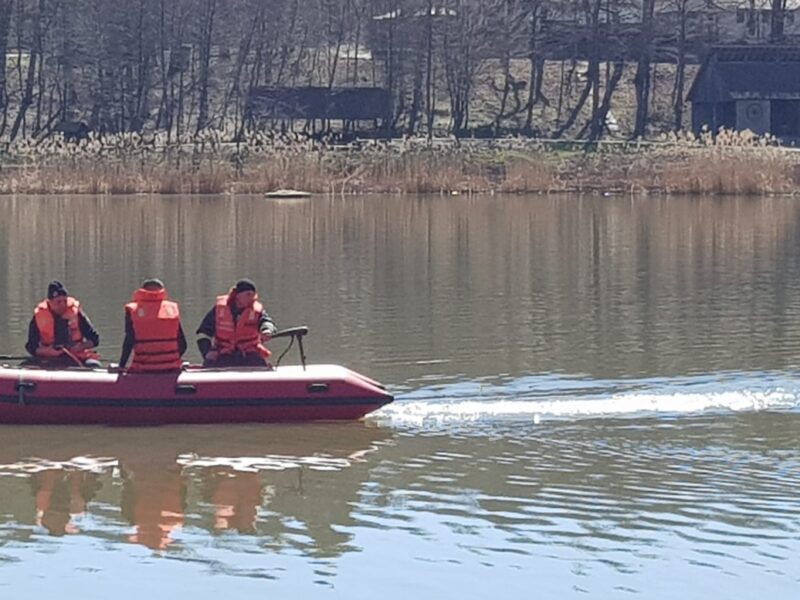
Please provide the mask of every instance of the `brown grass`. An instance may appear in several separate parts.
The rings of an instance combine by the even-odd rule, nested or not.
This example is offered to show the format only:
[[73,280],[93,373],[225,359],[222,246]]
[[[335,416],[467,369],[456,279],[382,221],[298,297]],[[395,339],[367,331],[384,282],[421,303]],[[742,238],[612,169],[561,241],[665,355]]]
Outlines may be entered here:
[[671,194],[759,196],[764,195],[786,195],[796,193],[799,181],[800,154],[792,150],[778,147],[770,136],[758,137],[748,132],[736,132],[724,131],[714,138],[707,134],[698,140],[673,138],[674,144],[667,145],[654,153],[657,160],[648,160],[648,167],[638,174],[632,174],[630,179],[643,188]]
[[133,135],[91,140],[77,145],[54,142],[19,145],[0,157],[0,194],[120,194],[143,193],[180,194],[262,193],[280,188],[295,188],[317,193],[404,193],[408,194],[606,192],[646,194],[759,195],[794,194],[800,180],[800,154],[775,146],[773,140],[728,132],[712,137],[671,136],[654,145],[601,145],[589,152],[527,140],[506,140],[476,144],[439,143],[433,146],[417,139],[389,144],[372,143],[346,148],[266,134],[254,134],[241,144],[223,144],[219,133],[212,132],[200,137],[169,144],[155,138],[147,143]]

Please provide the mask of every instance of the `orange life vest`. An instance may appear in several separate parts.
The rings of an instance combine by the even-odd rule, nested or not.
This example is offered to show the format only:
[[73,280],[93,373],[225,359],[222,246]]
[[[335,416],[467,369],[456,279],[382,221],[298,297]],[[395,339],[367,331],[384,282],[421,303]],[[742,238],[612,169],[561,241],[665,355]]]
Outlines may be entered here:
[[234,301],[235,292],[232,288],[228,295],[218,296],[215,305],[215,346],[220,355],[231,355],[237,350],[243,354],[259,353],[264,359],[269,358],[271,352],[260,343],[260,336],[259,325],[263,308],[256,296],[252,305],[241,312],[238,319],[234,320],[231,305]]
[[[39,331],[41,345],[47,347],[53,346],[55,342],[55,315],[50,309],[47,300],[43,300],[37,306],[34,313],[35,322]],[[59,318],[67,320],[70,342],[74,344],[83,342],[84,338],[80,328],[80,304],[75,298],[67,297],[67,310]],[[80,360],[95,359],[99,358],[98,354],[91,349],[71,352]]]
[[166,299],[166,293],[164,289],[154,291],[139,289],[134,294],[131,302],[124,306],[132,321],[135,339],[133,359],[128,371],[135,372],[158,372],[180,370],[182,366],[179,344],[180,315],[178,305]]

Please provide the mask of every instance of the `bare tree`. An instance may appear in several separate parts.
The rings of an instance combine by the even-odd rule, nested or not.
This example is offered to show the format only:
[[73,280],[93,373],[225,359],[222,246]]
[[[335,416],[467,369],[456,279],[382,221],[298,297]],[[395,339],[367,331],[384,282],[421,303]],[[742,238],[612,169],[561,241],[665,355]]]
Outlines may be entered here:
[[215,18],[217,7],[217,0],[202,0],[200,16],[200,27],[198,40],[199,54],[199,79],[198,83],[199,89],[198,112],[196,130],[199,131],[207,127],[209,118],[209,88],[211,57]]
[[[526,7],[516,0],[492,0],[487,7],[487,12],[496,16],[482,34],[497,38],[497,44],[500,57],[500,74],[503,82],[498,86],[493,76],[490,80],[490,85],[500,96],[500,105],[493,124],[496,131],[501,128],[503,120],[515,116],[524,110],[528,103],[523,104],[519,94],[526,83],[518,81],[512,73],[512,58],[526,42],[530,40],[530,36],[527,32]],[[513,106],[509,109],[509,103],[513,101]]]
[[6,125],[8,112],[8,101],[6,83],[6,72],[8,41],[11,23],[14,0],[0,0],[0,137],[4,133]]
[[770,0],[771,4],[771,20],[770,41],[773,43],[780,43],[784,41],[784,30],[786,3],[786,0]]
[[599,107],[600,61],[600,54],[602,46],[601,32],[600,28],[601,24],[600,18],[602,5],[602,0],[583,0],[582,5],[583,14],[588,26],[589,41],[588,48],[589,55],[586,73],[586,82],[575,106],[566,121],[557,130],[554,134],[556,138],[560,137],[575,124],[591,93],[592,96],[592,116],[596,114]]
[[643,137],[646,133],[650,97],[651,75],[651,59],[655,0],[642,0],[641,19],[641,29],[638,37],[637,50],[638,57],[636,74],[634,80],[637,105],[633,134],[633,138]]
[[451,129],[457,135],[469,127],[469,110],[477,71],[480,65],[480,56],[483,43],[479,33],[483,25],[485,14],[484,5],[477,3],[469,3],[458,0],[454,4],[457,17],[454,23],[445,30],[442,47],[443,65],[450,103]]
[[533,113],[535,104],[540,101],[547,103],[543,90],[545,63],[545,54],[539,43],[541,23],[546,8],[543,0],[526,0],[525,6],[527,10],[528,28],[528,57],[530,64],[529,74],[528,97],[526,105],[526,118],[523,130],[530,133],[533,129]]
[[[83,119],[97,132],[162,130],[178,136],[212,126],[242,132],[259,124],[247,110],[247,101],[257,86],[358,86],[367,80],[388,90],[394,107],[389,129],[434,136],[442,109],[449,107],[449,130],[460,135],[478,122],[497,131],[513,129],[531,134],[550,129],[556,135],[602,136],[619,89],[628,85],[623,64],[634,59],[636,112],[630,129],[637,138],[656,125],[652,115],[667,106],[672,110],[667,127],[683,127],[687,69],[699,45],[715,41],[705,19],[697,18],[698,10],[720,10],[709,0],[224,0],[0,0],[0,137],[46,136],[59,120]],[[749,20],[739,26],[757,35],[770,31],[770,42],[786,42],[786,0],[741,0],[750,5]],[[655,67],[663,78],[664,63],[675,64],[672,86],[654,89]],[[545,74],[556,75],[561,64],[560,84],[547,88]],[[761,8],[772,8],[769,22],[761,20]],[[556,123],[535,122],[539,115]],[[369,48],[372,59],[366,59],[362,48]]]
[[10,139],[14,140],[20,132],[24,125],[27,112],[33,104],[34,98],[34,88],[36,81],[37,71],[41,60],[43,31],[42,26],[46,9],[45,0],[38,0],[35,11],[32,17],[33,26],[32,37],[32,43],[23,92],[18,112],[10,131]]

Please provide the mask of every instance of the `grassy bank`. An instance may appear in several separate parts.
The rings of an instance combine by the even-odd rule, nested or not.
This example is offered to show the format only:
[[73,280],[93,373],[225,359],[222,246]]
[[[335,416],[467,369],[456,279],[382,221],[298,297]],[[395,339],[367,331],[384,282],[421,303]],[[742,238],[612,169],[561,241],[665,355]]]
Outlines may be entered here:
[[0,194],[127,194],[262,193],[281,188],[295,188],[317,193],[353,194],[366,193],[447,194],[456,193],[603,193],[646,194],[762,195],[794,194],[800,182],[800,153],[772,145],[771,141],[742,134],[728,134],[697,140],[674,136],[649,144],[598,144],[587,147],[578,143],[511,140],[468,142],[408,140],[400,142],[369,142],[343,147],[294,138],[256,134],[241,143],[224,143],[222,134],[211,133],[176,143],[157,138],[146,141],[132,134],[67,144],[60,140],[14,145],[0,156]]

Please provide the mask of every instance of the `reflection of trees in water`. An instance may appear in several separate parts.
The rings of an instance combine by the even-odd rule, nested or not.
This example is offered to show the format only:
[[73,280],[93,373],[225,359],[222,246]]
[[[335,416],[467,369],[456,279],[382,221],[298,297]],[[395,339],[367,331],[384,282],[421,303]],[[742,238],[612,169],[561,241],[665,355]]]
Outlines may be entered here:
[[[14,353],[13,340],[24,340],[26,324],[46,282],[30,274],[61,273],[68,287],[79,295],[110,348],[122,342],[121,308],[135,283],[131,274],[159,273],[165,278],[188,323],[198,323],[215,296],[230,285],[232,263],[262,283],[264,296],[281,323],[308,321],[312,328],[314,360],[345,362],[385,382],[403,382],[432,372],[424,360],[445,358],[458,374],[568,370],[594,375],[684,372],[704,363],[724,369],[770,365],[788,360],[782,342],[800,335],[794,283],[800,276],[798,205],[793,199],[579,198],[384,198],[322,199],[300,204],[263,204],[228,198],[97,198],[6,199],[0,206],[0,282],[8,320],[0,322],[0,351]],[[204,245],[207,236],[219,236],[225,243]]]

